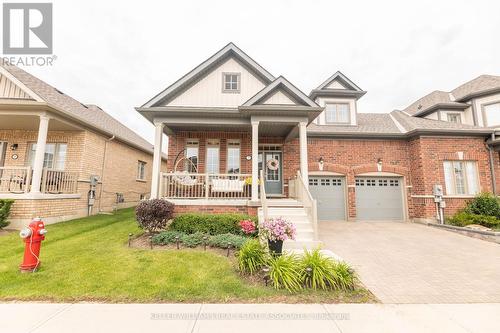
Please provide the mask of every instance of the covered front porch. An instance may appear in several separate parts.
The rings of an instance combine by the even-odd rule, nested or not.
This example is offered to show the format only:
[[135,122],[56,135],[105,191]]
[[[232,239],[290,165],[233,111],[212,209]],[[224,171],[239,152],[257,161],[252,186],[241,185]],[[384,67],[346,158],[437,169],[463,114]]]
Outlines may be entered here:
[[24,111],[20,113],[13,110],[0,110],[0,198],[25,199],[42,199],[54,196],[68,196],[77,195],[78,170],[79,158],[74,152],[80,148],[78,145],[81,140],[82,133],[79,129],[44,112],[36,112]]
[[[295,179],[298,169],[304,179],[307,180],[307,139],[306,128],[308,119],[304,117],[290,116],[251,116],[246,119],[199,119],[156,119],[156,135],[155,150],[162,146],[163,133],[169,135],[169,158],[168,169],[165,173],[155,169],[157,162],[153,166],[152,197],[161,197],[176,201],[203,200],[208,203],[216,201],[228,201],[243,203],[261,203],[259,194],[263,189],[267,198],[286,198],[292,195],[294,184],[291,180]],[[159,180],[155,183],[157,175]]]

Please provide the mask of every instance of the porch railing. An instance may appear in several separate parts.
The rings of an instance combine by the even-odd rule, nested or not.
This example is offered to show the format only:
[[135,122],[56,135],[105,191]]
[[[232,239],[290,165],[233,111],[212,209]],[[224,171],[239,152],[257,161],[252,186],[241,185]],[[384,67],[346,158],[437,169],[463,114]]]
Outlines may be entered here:
[[247,174],[214,174],[192,173],[161,173],[160,178],[160,191],[161,197],[175,199],[220,199],[224,200],[235,199],[250,199],[251,195],[251,175]]
[[312,223],[313,227],[314,235],[314,239],[317,240],[318,238],[318,229],[317,222],[318,224],[317,213],[317,202],[312,196],[305,181],[302,177],[300,171],[298,171],[294,186],[295,188],[295,195],[297,200],[302,203],[304,207],[307,211]]
[[32,169],[29,167],[0,167],[0,193],[24,193],[29,192],[31,183]]
[[267,195],[265,189],[265,185],[263,173],[263,170],[260,170],[260,197],[261,205],[263,213],[263,221],[266,221],[268,218],[268,208]]
[[73,194],[77,192],[78,173],[76,172],[61,171],[44,169],[43,171],[42,178],[41,193],[57,194]]

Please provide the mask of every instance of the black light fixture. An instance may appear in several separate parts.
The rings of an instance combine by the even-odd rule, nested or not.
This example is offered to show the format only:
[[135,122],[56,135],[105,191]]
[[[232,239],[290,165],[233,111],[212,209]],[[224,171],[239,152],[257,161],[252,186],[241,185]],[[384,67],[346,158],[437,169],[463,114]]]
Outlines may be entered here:
[[178,251],[180,248],[180,238],[179,236],[175,236],[176,246]]
[[13,151],[17,150],[19,145],[16,143],[15,143],[11,145],[10,149]]
[[265,285],[268,286],[268,283],[270,278],[269,274],[270,270],[268,266],[264,266],[262,269],[262,273],[263,271],[264,277]]
[[132,233],[129,233],[128,238],[128,247],[132,246],[131,245],[131,239],[133,235]]
[[149,235],[150,249],[153,249],[153,242],[152,238],[154,237],[150,236]]

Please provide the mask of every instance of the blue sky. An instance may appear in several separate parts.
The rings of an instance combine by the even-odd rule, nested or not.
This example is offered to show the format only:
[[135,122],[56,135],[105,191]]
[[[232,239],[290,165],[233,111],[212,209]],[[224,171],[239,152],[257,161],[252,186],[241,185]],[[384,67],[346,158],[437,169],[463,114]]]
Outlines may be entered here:
[[387,112],[406,106],[416,99],[434,90],[449,90],[481,74],[500,75],[500,1],[494,1],[304,1],[187,1],[135,1],[55,0],[54,5],[54,52],[58,58],[53,67],[30,67],[26,69],[80,101],[97,105],[152,142],[154,127],[135,112],[134,107],[139,106],[231,41],[235,43],[275,76],[283,75],[306,93],[339,69],[368,93],[359,102],[359,112]]

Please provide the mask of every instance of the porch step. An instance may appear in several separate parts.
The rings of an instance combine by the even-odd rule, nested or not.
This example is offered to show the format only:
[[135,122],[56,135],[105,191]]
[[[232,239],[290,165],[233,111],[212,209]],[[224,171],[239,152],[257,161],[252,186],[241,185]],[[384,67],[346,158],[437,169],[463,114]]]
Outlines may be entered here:
[[283,249],[286,250],[313,250],[319,247],[321,248],[323,246],[323,242],[321,241],[315,241],[306,239],[302,239],[298,238],[296,240],[292,241],[293,240],[288,240],[283,243]]
[[294,199],[267,199],[268,207],[303,207],[303,205],[301,203]]

